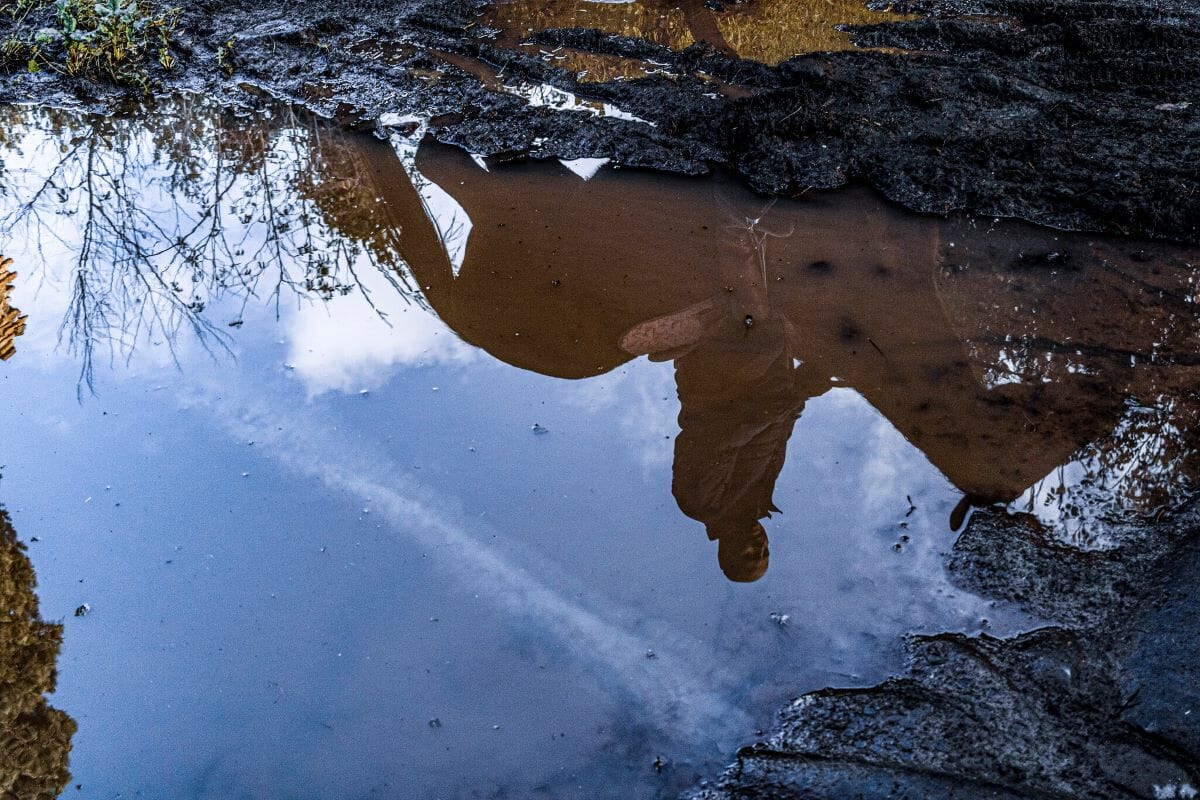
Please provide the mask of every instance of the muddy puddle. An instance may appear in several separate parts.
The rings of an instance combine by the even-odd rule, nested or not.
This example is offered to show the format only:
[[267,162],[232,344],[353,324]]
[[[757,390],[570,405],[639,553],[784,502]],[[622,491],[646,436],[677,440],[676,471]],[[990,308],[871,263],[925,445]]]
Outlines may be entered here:
[[855,0],[820,0],[800,3],[778,0],[722,6],[695,0],[685,2],[580,0],[503,0],[492,5],[480,20],[482,34],[503,47],[522,49],[572,73],[580,82],[596,82],[643,77],[664,71],[662,63],[564,47],[546,47],[527,41],[537,34],[556,29],[586,29],[611,35],[634,38],[675,51],[703,42],[723,54],[773,66],[801,54],[857,49],[843,26],[905,19],[904,15],[870,10]]
[[52,717],[39,779],[60,786],[69,737],[70,795],[85,797],[671,797],[714,776],[790,697],[824,686],[871,686],[902,668],[901,639],[909,631],[1016,632],[1039,621],[954,586],[944,556],[976,506],[1034,514],[1056,547],[1103,550],[1112,524],[1165,515],[1191,495],[1196,479],[1196,253],[982,220],[910,217],[857,190],[771,202],[723,179],[693,180],[611,169],[600,160],[502,165],[422,142],[421,120],[396,120],[378,136],[348,134],[284,107],[240,117],[183,97],[125,119],[27,107],[0,110],[0,252],[10,259],[0,388],[8,411],[0,495],[26,553],[2,563],[23,598],[30,620],[62,621],[61,650],[42,648],[42,675],[12,707]]

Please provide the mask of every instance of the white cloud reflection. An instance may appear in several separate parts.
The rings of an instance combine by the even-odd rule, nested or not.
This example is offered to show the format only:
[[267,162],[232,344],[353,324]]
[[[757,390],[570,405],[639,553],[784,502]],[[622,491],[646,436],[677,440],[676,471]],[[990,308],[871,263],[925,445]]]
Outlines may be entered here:
[[[748,714],[728,700],[728,686],[740,683],[738,676],[716,668],[701,676],[695,668],[705,662],[705,646],[683,633],[660,630],[652,641],[620,623],[636,616],[626,609],[607,605],[602,597],[590,597],[586,606],[577,592],[562,591],[563,579],[543,580],[532,567],[537,559],[520,561],[504,551],[482,521],[460,522],[445,510],[449,503],[434,490],[408,480],[398,465],[369,453],[308,410],[293,409],[279,414],[271,409],[288,403],[263,402],[224,384],[217,389],[199,389],[183,406],[204,409],[237,441],[255,440],[261,452],[269,453],[281,467],[321,482],[330,493],[352,496],[369,507],[397,533],[440,555],[436,562],[459,578],[478,595],[484,596],[515,617],[529,618],[562,644],[566,652],[632,699],[647,723],[654,725],[661,736],[691,742],[708,740],[733,741],[751,726]],[[655,659],[645,657],[653,644]]]
[[354,392],[380,387],[392,377],[394,367],[439,364],[465,364],[475,360],[479,352],[462,341],[434,314],[405,297],[377,267],[365,263],[359,273],[360,289],[351,294],[322,303],[304,304],[288,315],[283,322],[288,346],[287,360],[311,397],[329,391]]

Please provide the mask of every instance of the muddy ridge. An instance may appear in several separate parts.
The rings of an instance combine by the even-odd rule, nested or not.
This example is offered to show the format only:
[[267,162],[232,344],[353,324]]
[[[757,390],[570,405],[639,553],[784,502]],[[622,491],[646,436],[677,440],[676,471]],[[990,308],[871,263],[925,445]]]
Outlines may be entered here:
[[[483,155],[513,158],[608,157],[619,165],[698,175],[718,165],[734,169],[758,191],[788,196],[862,181],[911,210],[941,214],[958,210],[1023,219],[1061,228],[1197,242],[1200,119],[1195,87],[1200,76],[1200,10],[1188,3],[1151,0],[918,0],[891,5],[896,21],[850,26],[845,33],[861,49],[803,54],[774,65],[737,57],[735,30],[722,20],[770,2],[756,0],[715,10],[683,3],[688,34],[669,39],[576,27],[554,27],[511,34],[488,25],[487,4],[465,0],[356,1],[339,4],[207,1],[185,8],[176,44],[178,66],[159,76],[167,89],[200,91],[243,105],[264,94],[295,101],[354,126],[370,126],[384,114],[417,114],[434,119],[433,136]],[[45,73],[10,75],[0,89],[0,101],[94,102],[97,90]],[[593,81],[579,59],[628,59],[653,66],[644,77]],[[551,87],[571,94],[566,101],[530,103],[519,87]],[[99,102],[113,103],[122,91],[100,88]]]
[[1125,528],[1121,547],[1105,555],[1051,547],[1039,540],[1036,521],[989,511],[977,514],[954,546],[949,567],[960,584],[994,598],[1018,602],[1056,622],[1009,639],[946,633],[908,637],[909,672],[868,689],[826,689],[800,697],[781,712],[779,726],[766,740],[744,749],[715,787],[697,790],[691,800],[890,798],[993,798],[997,800],[1073,797],[1124,799],[1193,797],[1200,770],[1200,731],[1192,718],[1200,679],[1194,659],[1198,636],[1192,580],[1200,559],[1200,540],[1196,536],[1195,507],[1173,523]]

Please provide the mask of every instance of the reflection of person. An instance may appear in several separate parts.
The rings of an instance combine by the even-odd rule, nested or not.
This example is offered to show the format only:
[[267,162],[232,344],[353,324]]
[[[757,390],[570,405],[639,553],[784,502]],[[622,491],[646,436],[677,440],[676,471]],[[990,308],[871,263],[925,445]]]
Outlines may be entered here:
[[[597,376],[641,355],[675,362],[681,408],[672,489],[682,511],[705,525],[728,577],[750,581],[764,573],[769,555],[761,521],[774,511],[773,489],[799,409],[835,385],[857,391],[969,499],[954,517],[959,522],[970,502],[1009,502],[1091,440],[1109,430],[1124,408],[1113,375],[1063,369],[1050,380],[988,383],[979,375],[980,342],[994,341],[1011,355],[1011,339],[1046,329],[1060,342],[1109,341],[1114,331],[1155,333],[1150,325],[1094,318],[1099,287],[1110,297],[1128,298],[1124,282],[1106,287],[1087,274],[1070,285],[1061,275],[1034,282],[1024,269],[1014,281],[1010,264],[1022,252],[1065,251],[1064,237],[1026,228],[999,237],[956,223],[897,215],[861,192],[821,195],[772,205],[728,183],[703,183],[633,172],[602,172],[586,183],[556,165],[516,165],[485,172],[458,150],[424,147],[417,164],[427,178],[452,190],[473,225],[461,270],[456,272],[411,183],[386,145],[370,140],[381,151],[376,179],[404,257],[428,302],[459,336],[511,365],[570,380]],[[983,291],[996,286],[1023,296],[1001,302]],[[1062,305],[1058,313],[1024,313],[1033,303]],[[786,245],[768,246],[767,239],[790,238]],[[1144,349],[1133,336],[1124,351]],[[998,316],[1001,308],[1014,308],[1014,319]]]
[[760,520],[779,510],[773,503],[774,486],[785,460],[787,443],[806,398],[797,383],[797,371],[782,319],[744,314],[731,296],[728,303],[713,300],[639,324],[621,339],[627,352],[644,352],[657,359],[674,358],[681,409],[678,417],[681,431],[676,440],[672,490],[682,512],[705,525],[709,539],[718,541],[718,564],[730,581],[753,582],[765,573],[769,560],[768,538]]
[[767,569],[769,553],[761,519],[778,510],[773,503],[774,485],[783,465],[788,441],[803,398],[797,396],[792,361],[777,320],[733,334],[706,339],[676,361],[676,377],[681,406],[679,421],[681,432],[676,440],[672,490],[682,512],[704,523],[709,539],[718,541],[718,558],[722,571],[733,581],[756,581]]

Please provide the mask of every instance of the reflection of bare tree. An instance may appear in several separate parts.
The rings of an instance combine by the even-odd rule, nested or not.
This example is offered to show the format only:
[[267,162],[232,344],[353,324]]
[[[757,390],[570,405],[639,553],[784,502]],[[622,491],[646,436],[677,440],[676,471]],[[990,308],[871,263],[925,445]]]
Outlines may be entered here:
[[[203,312],[212,303],[233,298],[243,310],[253,299],[278,306],[286,298],[326,299],[362,288],[355,270],[396,262],[394,235],[371,214],[377,200],[364,166],[336,128],[279,106],[248,122],[191,98],[175,98],[156,106],[148,129],[128,118],[105,118],[49,109],[11,108],[0,111],[0,128],[25,132],[19,142],[0,144],[0,171],[6,154],[23,147],[22,163],[39,166],[13,176],[0,189],[12,209],[0,219],[0,236],[35,242],[44,264],[51,255],[46,243],[71,254],[70,304],[59,335],[81,359],[81,384],[91,385],[97,348],[108,348],[110,357],[129,357],[137,342],[163,340],[174,355],[177,336],[190,331],[210,352],[228,347],[223,323],[238,326],[241,317],[217,322]],[[401,276],[383,271],[407,298],[414,294]]]
[[1013,505],[1014,509],[1038,516],[1070,544],[1090,548],[1106,546],[1105,528],[1133,512],[1140,516],[1157,516],[1177,509],[1196,493],[1199,448],[1196,440],[1200,427],[1200,403],[1191,391],[1178,395],[1160,395],[1146,403],[1133,399],[1127,402],[1127,411],[1110,434],[1083,447],[1072,458],[1029,489]]
[[[1058,251],[1013,262],[987,263],[979,253],[963,253],[953,259],[959,266],[944,271],[938,280],[943,304],[955,318],[983,383],[991,387],[1012,384],[1039,387],[1091,377],[1128,396],[1116,425],[1109,432],[1084,446],[1014,502],[1013,509],[1033,513],[1061,538],[1083,548],[1105,546],[1105,528],[1129,515],[1154,516],[1173,510],[1191,497],[1200,482],[1200,402],[1194,391],[1200,335],[1194,285],[1199,273],[1189,260],[1164,255],[1156,259],[1154,270],[1134,271],[1120,250],[1104,245],[1093,253]],[[1095,399],[1081,393],[1078,410],[1081,415]],[[1092,264],[1084,271],[1073,265],[1086,259]]]
[[0,507],[0,600],[6,613],[0,629],[0,795],[7,798],[50,798],[58,795],[70,779],[67,761],[76,724],[68,715],[47,705],[44,694],[54,689],[56,680],[56,662],[61,642],[62,627],[41,621],[35,592],[36,579],[31,565],[4,509]]

